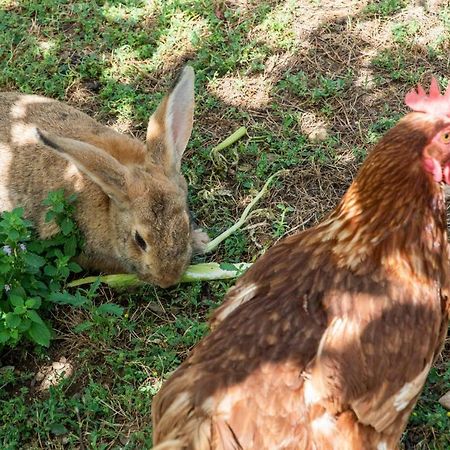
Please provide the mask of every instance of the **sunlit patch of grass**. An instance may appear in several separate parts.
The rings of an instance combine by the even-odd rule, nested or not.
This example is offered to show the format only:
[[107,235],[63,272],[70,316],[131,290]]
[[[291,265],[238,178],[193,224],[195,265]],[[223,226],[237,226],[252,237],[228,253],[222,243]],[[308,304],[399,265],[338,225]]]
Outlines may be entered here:
[[113,50],[110,57],[109,62],[110,67],[109,67],[103,71],[103,76],[112,78],[123,83],[128,83],[132,81],[136,70],[136,66],[140,63],[139,59],[138,50],[132,49],[129,45],[125,45]]
[[117,24],[118,25],[126,23],[135,25],[143,21],[145,21],[157,11],[157,1],[133,1],[125,4],[113,2],[106,2],[101,8],[102,15],[108,22]]
[[299,10],[298,0],[289,0],[271,9],[260,24],[253,29],[252,36],[263,42],[273,50],[293,50],[298,44],[293,28],[293,23],[298,17],[294,13]]
[[50,51],[56,47],[56,42],[52,40],[42,40],[38,42],[38,47],[43,51],[43,55],[45,56],[49,54]]
[[413,20],[414,21],[394,25],[392,29],[392,34],[394,38],[394,41],[398,43],[403,44],[410,41],[417,33],[420,29],[420,25],[417,21]]
[[5,9],[9,9],[18,6],[19,2],[18,0],[0,0],[0,7]]
[[168,25],[163,34],[160,35],[154,52],[149,62],[148,67],[149,70],[158,70],[163,66],[165,67],[173,65],[177,61],[188,55],[205,39],[209,32],[208,22],[203,18],[199,16],[192,16],[183,11],[179,11],[172,16]]
[[243,75],[233,76],[228,76],[219,78],[215,77],[208,83],[208,92],[215,97],[233,106],[248,107],[254,109],[260,109],[266,107],[270,101],[270,94],[272,86],[271,80],[266,78],[261,74],[248,76]]

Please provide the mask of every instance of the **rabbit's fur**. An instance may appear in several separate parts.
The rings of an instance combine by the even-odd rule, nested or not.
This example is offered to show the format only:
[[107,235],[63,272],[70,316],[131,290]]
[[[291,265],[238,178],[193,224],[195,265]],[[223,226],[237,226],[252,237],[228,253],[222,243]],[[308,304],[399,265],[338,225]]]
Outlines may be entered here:
[[192,130],[194,102],[194,74],[192,68],[185,67],[175,87],[164,99],[149,120],[146,143],[116,132],[100,124],[85,114],[67,105],[44,97],[14,93],[0,93],[0,211],[9,210],[17,206],[24,206],[26,215],[36,225],[41,237],[48,237],[59,231],[55,223],[45,223],[46,208],[41,204],[49,192],[63,187],[66,193],[77,192],[76,220],[85,238],[85,247],[79,261],[83,267],[109,273],[136,273],[142,280],[166,287],[177,282],[190,261],[192,253],[206,242],[206,234],[192,228],[187,203],[187,184],[180,171],[181,159]]

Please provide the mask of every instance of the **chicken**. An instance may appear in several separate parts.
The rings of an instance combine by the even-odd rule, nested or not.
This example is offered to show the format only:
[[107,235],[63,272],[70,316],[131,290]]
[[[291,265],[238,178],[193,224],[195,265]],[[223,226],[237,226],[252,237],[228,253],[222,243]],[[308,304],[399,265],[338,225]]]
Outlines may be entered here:
[[448,325],[449,260],[443,184],[450,184],[450,89],[442,96],[434,78],[428,96],[420,86],[405,97],[406,104],[413,110],[385,135],[370,153],[354,181],[337,207],[323,222],[310,229],[282,240],[266,252],[230,290],[223,304],[213,313],[211,333],[196,346],[188,358],[174,373],[153,400],[154,449],[188,450],[388,450],[396,448],[434,360],[442,348]]

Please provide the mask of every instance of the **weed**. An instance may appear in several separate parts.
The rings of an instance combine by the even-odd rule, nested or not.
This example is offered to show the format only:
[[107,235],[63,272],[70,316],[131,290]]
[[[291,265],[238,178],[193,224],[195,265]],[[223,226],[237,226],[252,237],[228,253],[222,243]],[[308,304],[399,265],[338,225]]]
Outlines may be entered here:
[[409,69],[409,65],[405,56],[401,51],[396,51],[386,50],[379,53],[371,62],[374,66],[385,70],[393,80],[406,82],[410,85],[414,85],[419,82],[425,70],[421,67],[417,68]]
[[400,10],[405,7],[407,2],[404,0],[376,0],[370,2],[365,8],[365,13],[369,15],[375,15],[383,17],[387,17]]
[[55,220],[61,230],[54,238],[47,240],[37,239],[33,234],[30,222],[23,218],[23,208],[17,208],[10,212],[6,211],[2,213],[0,221],[0,241],[4,243],[0,255],[0,284],[1,300],[0,343],[15,347],[23,336],[40,345],[49,346],[51,334],[49,327],[42,318],[40,312],[45,312],[52,302],[67,303],[78,303],[82,301],[81,296],[75,296],[63,291],[63,284],[70,274],[80,272],[80,267],[71,260],[77,253],[81,242],[79,233],[73,220],[73,203],[76,199],[73,195],[65,199],[63,191],[50,193],[44,204],[50,207],[46,216],[47,221]]
[[394,38],[394,41],[400,44],[404,45],[410,42],[411,38],[415,36],[418,31],[419,31],[420,27],[419,23],[415,21],[411,21],[411,22],[400,24],[395,25],[392,29],[392,33]]
[[348,74],[345,78],[337,77],[325,77],[320,75],[314,80],[309,80],[306,74],[302,71],[295,74],[289,74],[279,81],[278,88],[282,90],[286,90],[298,97],[310,100],[314,103],[318,103],[324,99],[339,95],[343,90],[350,79],[351,73]]
[[276,220],[273,226],[274,230],[273,235],[274,233],[274,237],[279,238],[283,236],[286,232],[286,223],[285,219],[287,214],[292,213],[294,209],[291,206],[280,203],[276,205],[281,214]]
[[378,141],[384,133],[394,126],[398,121],[400,117],[399,115],[394,115],[390,117],[380,117],[377,121],[370,125],[367,135],[367,144],[372,145]]

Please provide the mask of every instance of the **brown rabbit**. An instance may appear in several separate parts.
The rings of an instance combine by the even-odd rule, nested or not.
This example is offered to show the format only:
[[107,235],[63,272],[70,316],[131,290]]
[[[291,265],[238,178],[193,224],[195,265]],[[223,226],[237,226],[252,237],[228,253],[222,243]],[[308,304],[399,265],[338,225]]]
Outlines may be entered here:
[[173,90],[167,95],[149,120],[146,143],[119,133],[97,122],[85,114],[67,105],[44,97],[14,93],[0,93],[0,211],[9,210],[17,206],[24,206],[26,215],[36,225],[41,237],[49,237],[57,231],[57,225],[44,221],[46,208],[41,205],[49,191],[64,188],[66,193],[78,193],[76,220],[85,237],[85,247],[79,261],[83,267],[110,273],[136,273],[142,280],[166,287],[177,282],[190,261],[193,251],[200,250],[207,239],[203,232],[192,228],[187,203],[187,184],[180,170],[181,160],[192,130],[194,101],[194,73],[192,68],[185,67]]

